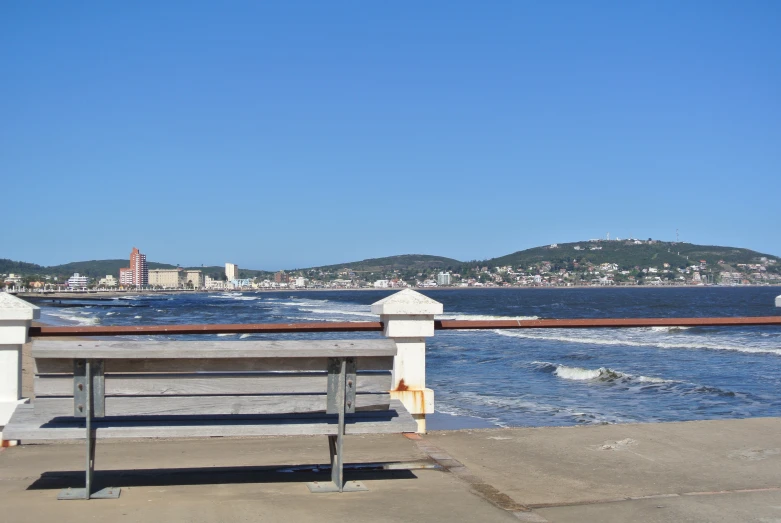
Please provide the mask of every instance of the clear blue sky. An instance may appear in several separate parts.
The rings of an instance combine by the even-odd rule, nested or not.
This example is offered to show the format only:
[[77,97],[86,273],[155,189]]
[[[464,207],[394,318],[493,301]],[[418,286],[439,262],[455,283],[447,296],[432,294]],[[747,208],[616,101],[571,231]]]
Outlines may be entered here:
[[546,2],[23,2],[0,2],[0,150],[2,257],[49,265],[87,259],[124,258],[135,245],[152,260],[187,265],[234,263],[257,270],[301,267],[406,253],[435,254],[465,260],[488,258],[543,244],[605,236],[674,239],[677,227],[684,242],[741,246],[781,256],[781,1]]

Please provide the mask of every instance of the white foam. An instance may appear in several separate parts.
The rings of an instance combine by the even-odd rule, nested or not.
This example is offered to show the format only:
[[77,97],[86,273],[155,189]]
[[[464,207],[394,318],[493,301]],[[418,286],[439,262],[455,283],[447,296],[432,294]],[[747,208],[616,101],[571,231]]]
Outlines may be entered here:
[[603,367],[598,369],[587,369],[575,367],[568,367],[560,364],[556,369],[553,374],[561,378],[571,380],[592,380],[600,377],[609,370]]
[[532,364],[543,368],[547,368],[556,367],[552,374],[563,379],[576,380],[581,381],[599,379],[605,381],[620,380],[662,384],[665,383],[684,383],[679,381],[655,377],[639,376],[605,367],[601,367],[597,369],[591,369],[575,367],[547,362],[533,361]]
[[218,333],[217,336],[219,337],[223,337],[234,336],[237,334],[235,333]]
[[365,312],[349,310],[331,309],[316,309],[301,307],[297,309],[302,312],[307,312],[317,314],[325,314],[342,315],[359,316],[366,317],[379,318],[379,316],[375,314],[369,312]]
[[63,311],[57,311],[55,312],[49,312],[48,315],[58,318],[68,323],[74,323],[86,326],[95,325],[99,324],[100,319],[96,316],[90,316],[78,315],[70,313]]
[[699,349],[732,351],[745,353],[772,354],[781,356],[781,349],[770,347],[726,344],[722,343],[717,344],[710,342],[702,341],[694,336],[689,343],[680,343],[661,341],[652,338],[642,339],[631,339],[617,334],[612,337],[607,337],[588,335],[582,330],[575,335],[573,329],[549,329],[546,334],[534,333],[530,331],[503,330],[498,329],[492,332],[503,336],[546,341],[597,345],[645,347],[653,347],[665,349],[680,349],[701,350]]
[[143,317],[139,315],[137,315],[133,317],[135,318],[133,319],[140,319]]
[[115,312],[108,312],[107,311],[106,316],[114,315],[117,313]]

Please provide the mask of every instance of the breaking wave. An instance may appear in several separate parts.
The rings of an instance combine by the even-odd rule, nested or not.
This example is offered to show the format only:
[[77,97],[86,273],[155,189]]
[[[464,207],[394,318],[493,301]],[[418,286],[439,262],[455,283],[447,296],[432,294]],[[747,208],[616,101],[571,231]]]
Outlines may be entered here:
[[[555,329],[543,334],[528,332],[512,331],[497,329],[492,332],[502,336],[545,341],[557,341],[565,343],[573,343],[595,345],[643,347],[652,347],[664,349],[710,350],[729,351],[758,354],[772,354],[781,356],[781,348],[755,345],[751,346],[744,344],[715,343],[694,337],[688,342],[666,341],[662,339],[623,336],[618,334],[611,337],[589,335],[582,331],[575,335],[573,331],[568,329]],[[628,329],[635,331],[654,332],[647,329]]]
[[557,377],[568,380],[583,381],[593,380],[605,382],[624,381],[634,381],[642,383],[681,383],[675,380],[668,380],[656,377],[638,376],[605,367],[601,367],[594,369],[575,367],[547,362],[538,362],[536,361],[531,364],[536,366],[539,370],[550,372]]

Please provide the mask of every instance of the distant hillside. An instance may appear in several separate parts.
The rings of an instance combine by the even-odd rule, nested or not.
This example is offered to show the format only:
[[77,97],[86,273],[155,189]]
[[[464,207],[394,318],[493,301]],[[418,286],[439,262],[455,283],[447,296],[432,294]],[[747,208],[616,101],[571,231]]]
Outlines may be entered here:
[[40,265],[7,259],[0,259],[0,273],[5,274],[13,273],[16,274],[24,274],[35,273],[44,269]]
[[[705,260],[708,266],[718,271],[719,261],[724,269],[728,270],[738,264],[756,264],[763,257],[776,260],[780,257],[741,248],[683,243],[642,241],[639,245],[629,241],[611,241],[599,240],[541,246],[482,261],[463,262],[452,258],[419,254],[408,254],[285,271],[289,273],[316,271],[321,271],[334,274],[344,268],[349,268],[360,277],[397,274],[406,278],[413,278],[419,273],[434,273],[442,270],[466,273],[471,273],[475,266],[527,268],[545,261],[556,267],[571,270],[576,265],[582,267],[589,264],[615,263],[624,271],[636,267],[660,267],[666,262],[673,268],[682,268]],[[76,272],[92,278],[99,278],[109,274],[118,276],[120,267],[128,267],[128,259],[96,260],[75,262],[47,267],[25,262],[0,259],[0,273],[18,273],[24,275],[51,275],[67,277]],[[239,267],[240,278],[273,278],[273,272]],[[225,266],[209,266],[205,267],[189,267],[216,278],[224,277]],[[176,268],[171,264],[149,262],[148,268]],[[781,273],[781,262],[768,266],[768,272]]]
[[673,267],[684,267],[705,260],[709,266],[714,267],[722,261],[730,265],[738,263],[757,263],[761,257],[775,259],[775,256],[746,249],[720,246],[708,246],[685,243],[661,242],[636,244],[626,241],[602,241],[594,242],[586,241],[582,242],[559,244],[555,247],[547,246],[537,247],[479,262],[490,267],[510,265],[514,267],[524,267],[547,261],[554,265],[565,265],[571,262],[600,264],[609,262],[618,264],[622,268],[638,266],[643,267],[656,266],[668,263]]
[[[93,278],[101,278],[110,275],[118,276],[120,268],[129,266],[129,259],[114,259],[110,260],[95,260],[75,262],[43,268],[46,274],[65,275],[69,276],[74,273],[78,273]],[[148,262],[148,268],[152,269],[163,268],[175,268],[174,265],[152,262]]]
[[439,270],[452,268],[454,269],[464,264],[463,262],[453,259],[439,256],[415,254],[408,254],[379,258],[367,259],[360,261],[324,266],[313,267],[306,270],[312,270],[335,271],[345,268],[349,268],[356,272],[384,272],[396,270],[421,270],[432,269]]

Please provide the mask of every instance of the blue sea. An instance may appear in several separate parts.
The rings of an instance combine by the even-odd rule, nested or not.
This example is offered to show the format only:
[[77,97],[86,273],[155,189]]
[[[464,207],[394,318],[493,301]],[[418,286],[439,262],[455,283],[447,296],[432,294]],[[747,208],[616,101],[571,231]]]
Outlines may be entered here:
[[[781,326],[765,327],[734,327],[440,331],[427,341],[427,386],[435,390],[438,420],[451,415],[463,420],[473,420],[476,426],[549,426],[781,416]],[[696,288],[496,289],[428,290],[422,292],[445,305],[441,319],[694,317],[757,316],[781,315],[773,300],[781,291],[779,287]],[[279,323],[317,321],[371,321],[380,319],[370,313],[370,304],[389,295],[389,291],[304,291],[282,293],[256,292],[135,296],[97,302],[78,302],[76,307],[42,307],[42,322],[59,325],[151,325],[201,323]],[[226,335],[179,336],[186,339],[219,339],[240,342],[261,339],[379,337],[380,333],[338,333],[334,334]]]

